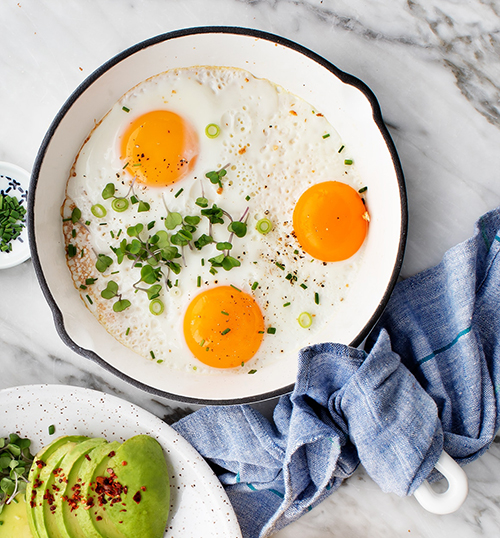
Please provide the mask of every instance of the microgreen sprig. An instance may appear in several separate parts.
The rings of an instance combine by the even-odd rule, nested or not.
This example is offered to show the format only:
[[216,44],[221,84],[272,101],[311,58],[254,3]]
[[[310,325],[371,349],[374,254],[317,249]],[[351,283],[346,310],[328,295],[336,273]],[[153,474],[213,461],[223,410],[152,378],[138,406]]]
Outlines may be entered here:
[[27,479],[30,468],[34,458],[29,449],[31,444],[31,440],[20,438],[16,433],[12,433],[6,438],[0,437],[0,514],[5,505],[9,504],[18,493],[24,493],[26,489]]

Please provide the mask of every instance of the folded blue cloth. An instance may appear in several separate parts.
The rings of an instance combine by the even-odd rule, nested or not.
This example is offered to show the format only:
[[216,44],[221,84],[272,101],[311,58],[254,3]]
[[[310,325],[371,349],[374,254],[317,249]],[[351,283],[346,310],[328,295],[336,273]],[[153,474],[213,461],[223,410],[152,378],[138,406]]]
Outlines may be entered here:
[[295,520],[329,495],[361,464],[383,491],[410,496],[425,479],[433,480],[440,475],[433,469],[443,449],[461,464],[474,460],[488,448],[499,428],[500,358],[500,234],[500,208],[483,216],[476,224],[474,236],[447,252],[440,264],[398,284],[383,315],[367,340],[364,351],[335,343],[318,344],[300,351],[298,377],[293,393],[280,398],[275,410],[273,424],[250,406],[205,407],[173,425],[214,467],[233,505],[245,538],[266,537]]

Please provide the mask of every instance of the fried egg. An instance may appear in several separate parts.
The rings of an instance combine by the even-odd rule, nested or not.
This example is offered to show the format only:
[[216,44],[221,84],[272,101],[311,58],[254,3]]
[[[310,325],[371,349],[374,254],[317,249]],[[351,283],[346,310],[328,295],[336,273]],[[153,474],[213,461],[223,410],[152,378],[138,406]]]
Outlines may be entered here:
[[91,132],[78,154],[68,181],[62,212],[68,266],[83,301],[110,334],[144,358],[162,363],[167,367],[201,373],[220,373],[230,368],[243,373],[258,372],[266,364],[314,342],[316,334],[342,311],[342,303],[362,261],[369,220],[362,180],[356,170],[355,157],[326,118],[310,104],[276,84],[239,69],[219,67],[193,67],[168,71],[146,80],[125,94]]

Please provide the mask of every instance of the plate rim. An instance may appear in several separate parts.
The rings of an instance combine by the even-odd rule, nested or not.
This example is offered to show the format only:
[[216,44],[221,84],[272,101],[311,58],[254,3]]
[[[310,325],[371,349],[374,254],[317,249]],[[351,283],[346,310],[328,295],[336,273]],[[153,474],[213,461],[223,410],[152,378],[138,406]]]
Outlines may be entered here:
[[196,398],[176,394],[161,390],[134,379],[108,363],[96,353],[77,344],[69,335],[65,327],[63,314],[53,297],[43,273],[36,244],[34,222],[34,203],[38,179],[46,151],[57,128],[75,101],[98,79],[122,60],[142,50],[168,40],[198,34],[228,34],[254,37],[275,43],[300,53],[327,69],[345,84],[355,87],[365,96],[371,107],[373,120],[384,140],[393,164],[398,184],[401,207],[401,230],[395,263],[386,289],[377,307],[363,328],[349,345],[357,348],[369,334],[385,308],[399,277],[405,252],[408,229],[408,205],[405,181],[401,163],[395,145],[383,119],[381,109],[376,96],[366,84],[356,77],[339,69],[331,62],[306,47],[279,35],[252,28],[236,26],[196,26],[162,33],[128,47],[105,62],[89,75],[72,93],[60,109],[46,132],[36,157],[32,171],[28,197],[28,235],[34,269],[43,293],[50,307],[58,334],[65,344],[78,354],[91,360],[133,386],[151,394],[183,403],[199,405],[238,405],[255,403],[272,399],[294,391],[294,383],[263,393],[239,398],[219,399]]

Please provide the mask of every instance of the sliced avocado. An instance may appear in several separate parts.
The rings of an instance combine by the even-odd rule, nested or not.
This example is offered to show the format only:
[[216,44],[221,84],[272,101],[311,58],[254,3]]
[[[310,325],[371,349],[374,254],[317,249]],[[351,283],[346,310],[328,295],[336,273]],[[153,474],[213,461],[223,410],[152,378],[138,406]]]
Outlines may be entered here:
[[74,447],[71,451],[66,454],[61,462],[56,481],[58,482],[57,487],[53,488],[54,502],[55,510],[46,504],[44,506],[44,519],[45,525],[48,535],[52,538],[73,538],[66,530],[63,518],[63,504],[67,504],[77,500],[79,504],[81,501],[80,488],[82,483],[78,481],[79,477],[75,475],[75,470],[79,471],[80,465],[83,459],[96,447],[106,443],[106,440],[102,438],[92,438],[81,442]]
[[[29,473],[26,494],[26,502],[28,522],[31,532],[34,538],[39,538],[44,535],[39,533],[36,515],[43,507],[43,497],[45,493],[43,490],[47,480],[47,475],[50,479],[51,471],[47,471],[48,463],[57,451],[62,450],[64,452],[70,448],[67,444],[72,446],[87,438],[82,436],[64,436],[58,438],[38,452],[34,458],[32,466]],[[42,525],[40,532],[44,530]],[[43,523],[43,516],[41,520]]]
[[109,462],[109,470],[105,473],[116,483],[121,484],[124,488],[120,502],[110,503],[106,506],[105,518],[114,524],[125,538],[163,538],[168,517],[170,492],[168,470],[164,454],[161,445],[153,438],[146,435],[139,435],[129,439],[118,448],[115,455]]
[[[82,533],[78,538],[108,538],[108,535],[102,534],[94,525],[94,518],[95,511],[100,501],[95,491],[95,486],[94,477],[99,476],[99,470],[108,468],[110,459],[114,456],[115,452],[120,446],[119,442],[115,441],[105,445],[100,446],[92,452],[90,461],[86,460],[82,463],[80,470],[80,474],[83,486],[82,487],[83,496],[86,500],[87,505],[92,507],[88,509],[79,509],[73,512]],[[71,515],[63,511],[67,529],[71,522]]]
[[32,536],[27,519],[27,511],[24,494],[19,493],[9,504],[4,506],[0,516],[0,538],[32,538]]

